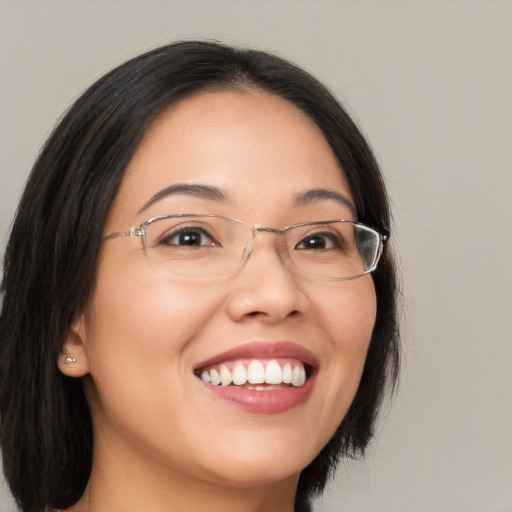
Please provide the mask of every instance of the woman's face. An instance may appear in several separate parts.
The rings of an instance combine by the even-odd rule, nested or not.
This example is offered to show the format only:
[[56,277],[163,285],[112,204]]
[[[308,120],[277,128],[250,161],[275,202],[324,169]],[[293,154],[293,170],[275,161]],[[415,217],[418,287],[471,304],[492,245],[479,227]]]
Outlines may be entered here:
[[[95,427],[96,456],[109,452],[127,464],[150,460],[162,470],[210,482],[248,487],[295,477],[320,452],[346,413],[358,387],[376,315],[376,299],[372,279],[368,275],[346,281],[330,281],[292,274],[277,247],[276,234],[257,232],[252,253],[235,276],[207,280],[179,278],[149,264],[139,237],[118,237],[102,242],[94,291],[88,308],[72,329],[65,351],[78,354],[76,366],[63,370],[71,375],[88,374],[86,388]],[[244,92],[206,92],[174,105],[152,125],[131,161],[105,223],[104,234],[127,230],[149,218],[176,213],[213,213],[276,229],[305,221],[354,218],[352,197],[344,173],[317,126],[294,106],[281,98],[251,90]],[[199,374],[251,367],[254,376],[273,359],[285,374],[294,368],[306,367],[308,379],[303,385],[222,386],[202,381]],[[205,194],[204,186],[216,189]]]

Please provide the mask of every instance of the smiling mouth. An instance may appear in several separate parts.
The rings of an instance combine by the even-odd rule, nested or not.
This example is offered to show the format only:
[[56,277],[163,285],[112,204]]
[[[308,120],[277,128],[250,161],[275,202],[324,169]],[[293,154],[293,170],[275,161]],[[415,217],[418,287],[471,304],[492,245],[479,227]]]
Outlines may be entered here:
[[314,353],[299,344],[285,340],[276,342],[252,342],[240,345],[202,361],[193,369],[194,375],[206,391],[215,399],[248,413],[269,415],[285,413],[305,404],[313,392],[320,367],[320,361]]
[[303,386],[312,373],[312,368],[301,361],[293,358],[274,358],[270,359],[248,359],[228,361],[224,363],[211,365],[196,369],[193,373],[205,383],[223,387],[230,386],[234,387],[238,386],[248,390],[265,391],[293,388],[297,388]]

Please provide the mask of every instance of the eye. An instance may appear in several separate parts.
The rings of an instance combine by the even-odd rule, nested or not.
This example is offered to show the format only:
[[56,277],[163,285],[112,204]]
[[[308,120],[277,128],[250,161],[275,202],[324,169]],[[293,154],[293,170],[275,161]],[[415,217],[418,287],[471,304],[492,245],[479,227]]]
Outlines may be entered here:
[[167,233],[160,238],[159,243],[160,245],[169,246],[194,247],[215,246],[221,245],[213,239],[206,229],[196,226],[187,226],[176,229],[169,233]]
[[306,235],[296,244],[295,249],[302,250],[325,250],[342,249],[344,245],[342,237],[339,234],[331,232],[319,232]]

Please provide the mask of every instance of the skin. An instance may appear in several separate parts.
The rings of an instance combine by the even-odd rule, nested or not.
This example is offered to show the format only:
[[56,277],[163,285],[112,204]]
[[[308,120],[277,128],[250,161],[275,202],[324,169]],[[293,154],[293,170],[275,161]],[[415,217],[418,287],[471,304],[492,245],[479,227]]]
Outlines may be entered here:
[[[293,275],[278,256],[272,235],[258,233],[251,256],[235,276],[204,282],[176,278],[149,266],[138,237],[116,238],[101,244],[95,288],[88,308],[70,329],[62,355],[77,358],[72,366],[59,362],[61,370],[71,377],[83,377],[93,419],[95,442],[91,478],[84,496],[69,512],[141,511],[291,511],[300,471],[320,452],[346,413],[359,383],[376,315],[376,299],[372,279],[368,275],[347,281],[329,281]],[[279,228],[304,221],[335,218],[355,218],[351,210],[333,199],[323,199],[298,207],[294,201],[296,195],[310,189],[329,189],[353,201],[344,173],[317,126],[291,103],[258,90],[203,93],[175,104],[152,125],[130,163],[105,223],[104,234],[124,231],[150,217],[180,212],[218,213],[255,224]],[[314,388],[306,403],[280,414],[254,414],[213,398],[192,371],[196,364],[224,351],[252,341],[274,342],[287,339],[314,352],[320,363]],[[229,200],[217,201],[185,195],[168,196],[139,211],[156,192],[177,183],[212,185],[221,189]]]

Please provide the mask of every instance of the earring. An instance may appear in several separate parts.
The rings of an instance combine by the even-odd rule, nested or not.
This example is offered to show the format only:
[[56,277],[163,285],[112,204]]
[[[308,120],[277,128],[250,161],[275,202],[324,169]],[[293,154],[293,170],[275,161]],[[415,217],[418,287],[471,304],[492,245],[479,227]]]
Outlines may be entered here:
[[65,357],[64,364],[68,366],[72,365],[72,364],[76,363],[77,359],[73,357]]

